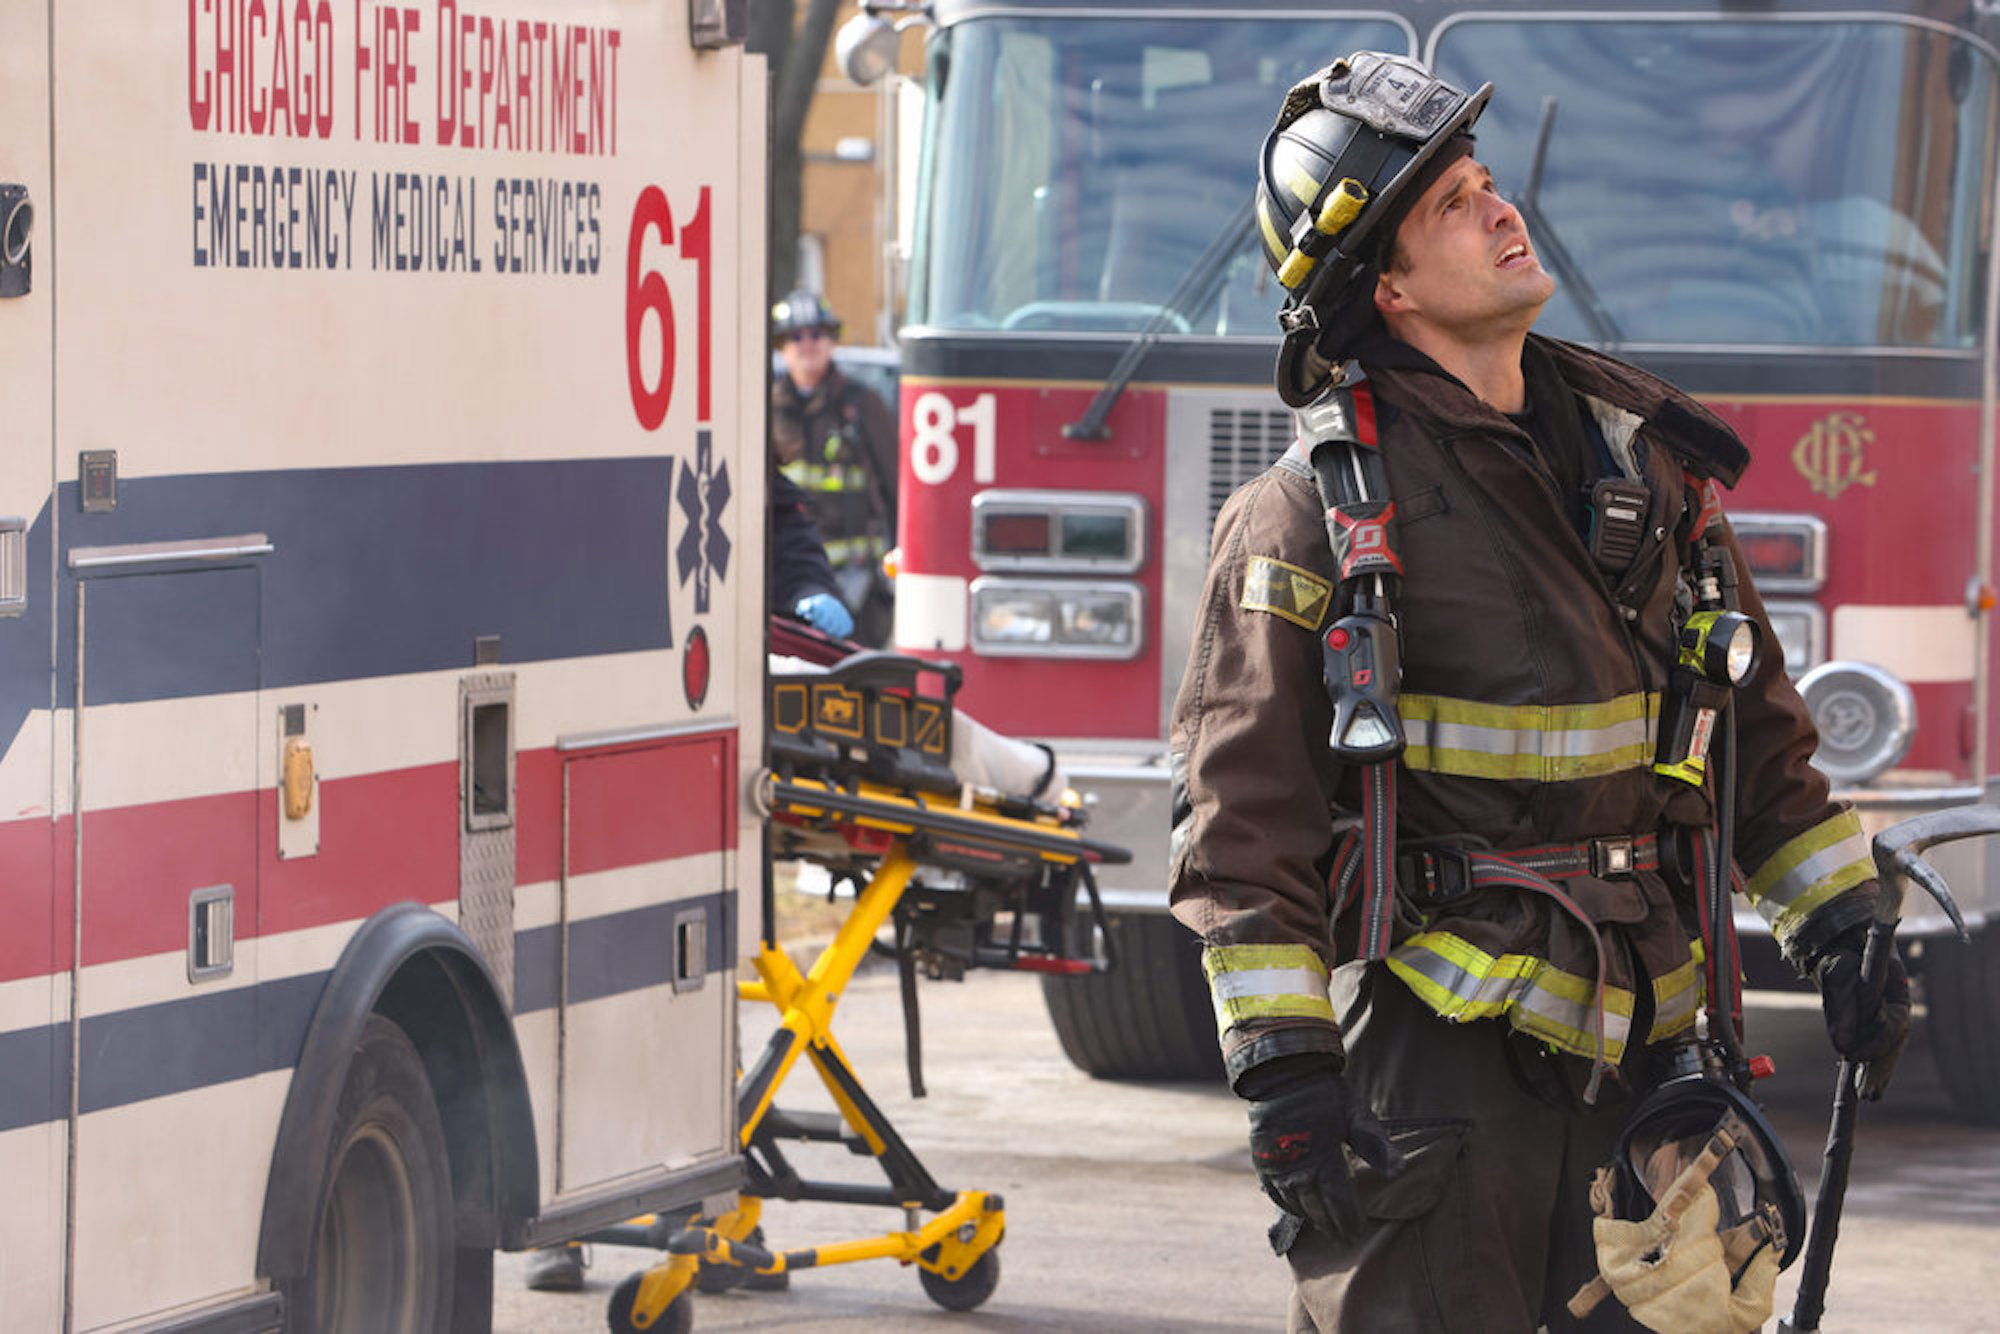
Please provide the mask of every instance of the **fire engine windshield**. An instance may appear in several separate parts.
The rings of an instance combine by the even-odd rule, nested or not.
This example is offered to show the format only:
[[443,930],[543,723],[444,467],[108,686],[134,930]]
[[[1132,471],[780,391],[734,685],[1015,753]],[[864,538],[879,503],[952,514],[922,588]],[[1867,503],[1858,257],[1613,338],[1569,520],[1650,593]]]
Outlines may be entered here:
[[[1492,79],[1496,93],[1479,127],[1479,152],[1505,193],[1518,193],[1540,169],[1533,203],[1573,263],[1538,327],[1555,335],[1584,340],[1667,344],[1970,348],[1980,339],[1985,261],[1982,227],[1992,190],[1996,108],[1994,67],[1987,52],[1947,32],[1885,17],[1751,21],[1527,20],[1479,16],[1445,26],[1435,45],[1436,68],[1463,87]],[[1601,310],[1594,318],[1583,298],[1593,290]]]
[[[1386,21],[1290,21],[1231,18],[1167,20],[1148,15],[1123,18],[997,16],[963,21],[935,40],[931,64],[930,113],[909,320],[949,329],[1129,333],[1148,325],[1252,193],[1257,150],[1289,85],[1336,56],[1357,49],[1409,50],[1407,30]],[[1212,283],[1168,317],[1167,333],[1274,337],[1280,294],[1246,228]]]

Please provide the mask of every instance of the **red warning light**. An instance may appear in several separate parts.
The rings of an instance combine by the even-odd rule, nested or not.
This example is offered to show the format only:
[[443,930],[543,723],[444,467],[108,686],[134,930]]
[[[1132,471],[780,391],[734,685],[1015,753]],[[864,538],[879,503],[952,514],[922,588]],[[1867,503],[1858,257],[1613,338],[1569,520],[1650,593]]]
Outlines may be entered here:
[[685,694],[690,709],[698,712],[704,704],[711,677],[712,663],[710,646],[703,627],[697,626],[690,631],[684,648],[683,665],[683,681]]

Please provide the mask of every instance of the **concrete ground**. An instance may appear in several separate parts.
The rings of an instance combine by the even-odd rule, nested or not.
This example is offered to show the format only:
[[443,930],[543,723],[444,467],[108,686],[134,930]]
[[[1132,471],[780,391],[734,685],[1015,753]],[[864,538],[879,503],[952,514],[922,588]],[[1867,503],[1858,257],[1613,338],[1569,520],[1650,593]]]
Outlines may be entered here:
[[[799,1272],[787,1292],[695,1295],[695,1330],[905,1331],[1274,1331],[1284,1329],[1286,1274],[1263,1240],[1271,1212],[1248,1167],[1242,1104],[1219,1087],[1109,1083],[1084,1076],[1064,1059],[1031,976],[977,971],[964,982],[922,985],[927,1099],[911,1100],[903,1067],[901,1010],[893,972],[881,968],[859,977],[843,1001],[834,1032],[873,1097],[941,1184],[1003,1192],[1008,1224],[998,1291],[974,1313],[950,1314],[927,1299],[913,1270],[880,1260]],[[1951,1118],[1919,1030],[1886,1103],[1865,1107],[1824,1328],[1992,1331],[2000,1321],[2000,1131],[1965,1127]],[[1775,1055],[1780,1074],[1759,1086],[1809,1191],[1818,1173],[1833,1072],[1813,999],[1793,996],[1753,1007],[1751,1049]],[[547,1295],[523,1290],[521,1256],[499,1257],[496,1334],[603,1329],[610,1288],[651,1261],[649,1251],[596,1246],[585,1292]],[[876,1234],[902,1224],[893,1210],[772,1202],[764,1215],[771,1244],[787,1249]],[[880,1181],[872,1162],[827,1146],[803,1146],[794,1160],[811,1176]],[[783,1089],[784,1106],[831,1107],[803,1062]],[[744,1014],[745,1050],[756,1050],[770,1022],[755,1008]],[[1800,1266],[1780,1277],[1778,1313],[1789,1313]]]

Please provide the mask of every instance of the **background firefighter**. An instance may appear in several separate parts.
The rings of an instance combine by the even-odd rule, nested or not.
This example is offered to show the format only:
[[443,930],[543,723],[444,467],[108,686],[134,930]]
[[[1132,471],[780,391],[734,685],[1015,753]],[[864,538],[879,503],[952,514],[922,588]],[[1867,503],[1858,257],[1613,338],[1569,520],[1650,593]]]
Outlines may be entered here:
[[773,456],[781,471],[807,494],[812,514],[844,597],[856,620],[855,639],[874,648],[886,645],[892,629],[893,600],[881,562],[896,533],[897,440],[893,417],[875,392],[845,376],[832,357],[842,324],[817,292],[802,288],[789,294],[772,309],[772,333],[785,369],[774,378],[770,427]]
[[769,481],[769,509],[771,560],[770,606],[773,612],[810,624],[838,640],[849,637],[855,624],[840,594],[826,551],[810,513],[809,498],[794,482],[774,469]]
[[[1554,288],[1520,219],[1473,156],[1470,134],[1492,86],[1467,96],[1407,58],[1358,52],[1293,88],[1259,160],[1258,226],[1287,298],[1277,387],[1307,425],[1346,432],[1379,471],[1394,511],[1368,510],[1393,540],[1405,750],[1389,765],[1340,765],[1328,740],[1335,713],[1325,681],[1346,596],[1306,439],[1223,508],[1171,733],[1177,783],[1171,877],[1175,916],[1201,935],[1232,1087],[1248,1100],[1253,1162],[1281,1213],[1271,1239],[1293,1271],[1293,1328],[1512,1330],[1633,1327],[1631,1314],[1610,1300],[1579,1322],[1564,1302],[1596,1273],[1589,1188],[1661,1058],[1681,1052],[1697,1030],[1700,859],[1716,834],[1716,784],[1673,721],[1688,698],[1685,634],[1716,595],[1770,633],[1714,494],[1748,464],[1745,448],[1715,416],[1672,386],[1609,357],[1529,333]],[[1860,827],[1809,763],[1817,738],[1776,652],[1734,660],[1733,859],[1789,958],[1819,985],[1834,1046],[1870,1066],[1878,1094],[1908,1028],[1907,986],[1898,963],[1879,992],[1858,985],[1861,943],[1877,892]],[[1393,901],[1370,905],[1370,856],[1393,862]],[[1337,367],[1352,356],[1367,379],[1336,390]],[[1391,772],[1388,801],[1363,786]]]

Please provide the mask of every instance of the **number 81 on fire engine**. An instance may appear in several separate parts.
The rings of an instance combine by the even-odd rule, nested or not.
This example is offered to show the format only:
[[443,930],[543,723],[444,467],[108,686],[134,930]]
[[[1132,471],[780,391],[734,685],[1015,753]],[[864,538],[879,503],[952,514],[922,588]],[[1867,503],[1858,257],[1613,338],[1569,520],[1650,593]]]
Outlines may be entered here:
[[918,481],[935,486],[948,481],[957,470],[961,451],[958,434],[961,423],[971,431],[974,483],[987,484],[995,480],[996,399],[992,393],[980,393],[968,405],[956,406],[946,394],[935,390],[923,393],[914,400],[911,411],[910,466]]

